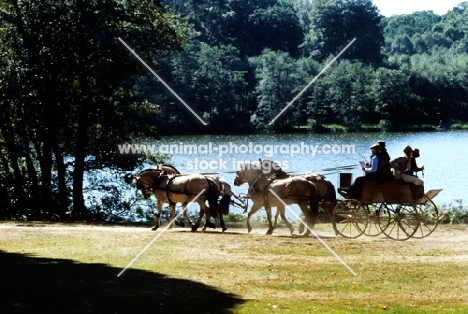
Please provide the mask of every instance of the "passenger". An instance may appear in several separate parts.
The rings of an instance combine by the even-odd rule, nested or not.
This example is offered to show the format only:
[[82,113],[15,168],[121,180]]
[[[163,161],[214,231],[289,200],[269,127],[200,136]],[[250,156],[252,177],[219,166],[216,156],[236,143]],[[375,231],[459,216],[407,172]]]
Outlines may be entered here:
[[381,151],[381,160],[382,158],[381,162],[390,162],[390,157],[388,153],[386,148],[386,144],[385,141],[381,140],[380,139],[377,143],[379,144]]
[[370,162],[370,166],[362,167],[362,169],[365,173],[365,176],[358,177],[350,187],[348,191],[343,193],[352,198],[360,198],[363,186],[363,182],[368,180],[371,181],[385,180],[388,176],[380,170],[383,170],[379,167],[381,156],[380,158],[380,153],[381,153],[379,144],[374,144],[370,147],[372,154]]
[[389,179],[392,178],[392,172],[390,164],[390,157],[387,151],[385,141],[381,140],[380,139],[377,143],[379,144],[381,149],[380,158],[380,162],[379,166],[382,173],[386,173],[385,174]]
[[390,165],[394,170],[394,175],[395,179],[401,179],[405,182],[409,183],[415,186],[414,188],[410,187],[413,197],[416,200],[420,199],[424,194],[424,181],[415,176],[406,173],[411,170],[411,164],[413,152],[412,147],[408,145],[403,149],[404,155],[396,158],[390,161]]
[[417,176],[417,172],[425,170],[424,169],[424,165],[420,167],[417,166],[416,158],[420,157],[419,149],[415,148],[412,155],[411,163],[411,167],[407,174]]

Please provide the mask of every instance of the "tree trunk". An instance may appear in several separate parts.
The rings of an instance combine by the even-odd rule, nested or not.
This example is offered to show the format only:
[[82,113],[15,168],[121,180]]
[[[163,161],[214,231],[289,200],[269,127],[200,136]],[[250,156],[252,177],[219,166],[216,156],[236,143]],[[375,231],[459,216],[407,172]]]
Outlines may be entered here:
[[[79,216],[85,218],[87,214],[87,210],[85,205],[83,191],[83,184],[85,167],[85,163],[88,141],[88,123],[90,104],[90,88],[86,76],[84,72],[87,66],[86,62],[88,61],[87,46],[88,39],[83,28],[77,34],[77,41],[79,58],[79,63],[77,68],[79,72],[78,74],[80,87],[80,95],[81,95],[78,114],[78,127],[76,135],[75,160],[73,178],[73,212],[75,216]],[[76,2],[77,23],[83,23],[87,20],[87,11],[88,7],[86,1],[82,0]]]
[[55,156],[56,162],[58,181],[58,190],[59,212],[59,216],[63,219],[68,209],[68,200],[66,180],[66,168],[63,161],[63,157],[58,146],[56,141],[53,146],[53,151]]
[[86,207],[84,202],[83,189],[84,172],[85,168],[86,149],[88,142],[87,127],[88,129],[88,115],[89,101],[87,96],[90,93],[86,91],[87,83],[85,78],[81,78],[82,90],[82,97],[81,106],[79,114],[79,121],[76,140],[74,173],[73,176],[73,210],[75,215],[84,216],[86,215]]
[[83,72],[79,74],[81,91],[81,100],[78,119],[78,128],[76,136],[75,161],[73,180],[73,213],[82,217],[86,217],[87,211],[84,200],[83,191],[83,185],[85,166],[85,161],[87,153],[88,137],[89,113],[90,107],[90,88],[87,79],[86,74]]

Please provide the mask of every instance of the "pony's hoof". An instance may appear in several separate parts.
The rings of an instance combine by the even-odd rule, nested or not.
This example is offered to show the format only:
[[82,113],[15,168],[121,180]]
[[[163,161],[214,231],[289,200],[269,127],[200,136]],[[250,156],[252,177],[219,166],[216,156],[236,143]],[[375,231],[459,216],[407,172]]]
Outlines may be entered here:
[[192,225],[191,230],[192,232],[196,232],[198,228],[198,226]]
[[292,236],[294,232],[294,228],[290,228],[290,232]]
[[225,226],[223,229],[222,227],[222,232],[224,233],[227,229]]
[[207,226],[207,227],[215,229],[216,228],[215,224],[210,221],[208,221],[208,223],[207,221],[205,225]]
[[158,226],[155,226],[150,229],[153,231],[154,231],[158,229]]
[[248,227],[248,232],[249,234],[252,230],[252,227]]
[[304,224],[301,223],[299,226],[299,227],[298,231],[300,235],[301,234],[304,232],[304,228],[305,230]]
[[273,231],[273,229],[271,228],[267,230],[266,235],[272,235]]

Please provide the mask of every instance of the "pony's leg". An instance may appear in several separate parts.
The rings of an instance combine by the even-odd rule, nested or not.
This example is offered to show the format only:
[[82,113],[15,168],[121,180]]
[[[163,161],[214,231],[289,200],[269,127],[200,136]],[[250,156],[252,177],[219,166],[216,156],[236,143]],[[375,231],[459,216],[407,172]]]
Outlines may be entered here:
[[[192,228],[193,226],[194,225],[189,217],[187,212],[187,208],[188,202],[184,202],[186,203],[183,203],[182,207],[183,211],[183,214],[186,220]],[[192,230],[193,232],[193,229]]]
[[222,229],[223,234],[227,229],[226,225],[224,221],[223,214],[220,210],[218,214],[220,222]]
[[273,232],[275,228],[272,221],[271,207],[270,206],[266,206],[268,207],[265,207],[265,212],[266,210],[267,217],[269,224],[269,228],[266,233],[266,235],[271,235]]
[[304,235],[305,236],[309,236],[311,232],[311,231],[309,230],[314,228],[314,224],[312,216],[308,209],[308,204],[303,202],[299,202],[299,204],[298,204],[304,214],[305,218],[305,221],[308,227],[305,232]]
[[248,231],[249,233],[253,230],[252,229],[250,222],[250,219],[252,215],[256,213],[262,206],[261,204],[257,203],[253,203],[253,204],[250,211],[249,211],[247,219],[247,225]]
[[303,233],[305,229],[305,225],[303,221],[301,221],[298,228],[298,232],[301,234]]
[[216,228],[215,224],[211,222],[211,218],[210,214],[209,209],[203,201],[200,201],[199,203],[201,210],[202,208],[204,212],[206,217],[205,219],[205,223],[202,231],[204,232],[205,231],[207,227],[215,229]]
[[275,216],[274,224],[274,228],[276,229],[278,220],[280,215],[280,211],[278,206],[277,209]]
[[[291,235],[293,234],[294,230],[293,226],[292,225],[287,219],[285,213],[285,207],[283,206],[278,206],[277,209],[276,218],[280,213],[282,220],[283,220],[290,231]],[[276,219],[275,221],[275,229],[276,227]]]
[[170,222],[169,229],[172,229],[173,227],[173,223],[174,225],[173,221],[175,217],[175,209],[176,203],[171,203],[169,204],[170,216]]
[[[183,227],[186,225],[181,221],[180,221],[177,219],[175,219],[174,224],[177,226]],[[174,207],[173,212],[171,212],[172,219],[176,218],[175,217],[175,210],[176,204],[174,204]],[[184,216],[185,214],[185,208],[187,203],[182,203],[182,209]]]
[[192,232],[198,231],[197,230],[200,226],[201,221],[203,217],[205,214],[204,210],[201,207],[200,209],[199,216],[197,220],[192,226],[191,229],[192,227]]
[[157,201],[157,211],[155,224],[152,228],[153,231],[158,229],[160,226],[160,220],[163,204],[161,201]]

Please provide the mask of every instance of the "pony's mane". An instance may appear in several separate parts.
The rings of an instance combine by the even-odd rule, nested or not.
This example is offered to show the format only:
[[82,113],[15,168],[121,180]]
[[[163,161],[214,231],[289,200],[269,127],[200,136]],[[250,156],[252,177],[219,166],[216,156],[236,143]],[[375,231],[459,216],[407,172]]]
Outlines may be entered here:
[[140,172],[140,175],[144,173],[149,172],[161,171],[162,170],[155,169],[149,168],[151,169],[146,169]]
[[[180,173],[173,165],[163,164],[161,165],[157,165],[158,169],[160,167],[167,167],[173,169],[177,174],[181,174]],[[156,170],[158,170],[157,168]]]
[[255,164],[253,164],[250,162],[243,162],[238,165],[241,171],[246,170],[259,170],[259,165]]
[[180,174],[180,173],[175,167],[171,165],[167,165],[163,164],[164,165],[157,165],[157,166],[156,170],[155,168],[144,169],[146,170],[141,171],[139,175],[141,175],[145,173],[154,172],[164,172],[164,174],[167,174],[164,169],[161,169],[161,167],[167,167],[174,170],[176,174]]

